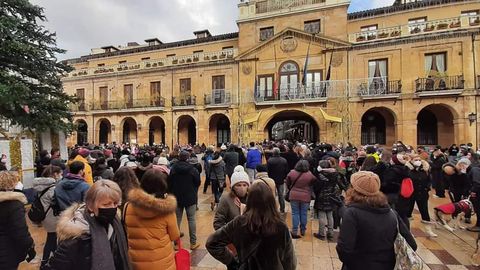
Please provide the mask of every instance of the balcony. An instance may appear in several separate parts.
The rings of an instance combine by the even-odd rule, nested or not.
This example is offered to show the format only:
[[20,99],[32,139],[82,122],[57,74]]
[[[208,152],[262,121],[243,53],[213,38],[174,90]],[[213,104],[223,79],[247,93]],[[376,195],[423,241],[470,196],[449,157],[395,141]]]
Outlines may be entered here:
[[231,105],[232,101],[232,99],[230,91],[226,91],[225,89],[214,89],[211,94],[206,94],[204,97],[204,103],[207,108],[210,107],[227,107]]
[[259,14],[273,12],[285,9],[290,9],[308,5],[321,4],[325,3],[325,0],[288,0],[278,1],[266,0],[268,1],[264,1],[258,2],[256,4],[256,14]]
[[480,27],[480,15],[472,15],[470,16],[462,16],[438,20],[434,20],[420,23],[403,25],[369,31],[358,32],[349,35],[349,41],[353,43],[365,43],[386,40],[401,37],[405,37],[414,36],[432,33],[439,33],[457,30],[458,29],[466,29]]
[[465,81],[463,75],[457,76],[451,76],[424,78],[418,78],[415,82],[415,86],[416,92],[418,96],[448,95],[457,95],[461,94],[464,88],[464,83]]
[[192,95],[186,95],[188,96],[180,97],[173,97],[172,100],[173,109],[178,109],[176,110],[183,109],[193,109],[196,104],[196,96]]
[[153,110],[162,110],[165,106],[165,98],[155,98],[153,99],[139,99],[127,100],[103,101],[96,101],[90,104],[84,102],[70,105],[71,110],[75,112],[82,112],[93,111],[91,112],[100,111],[112,111],[125,110],[136,111],[140,110],[144,111]]
[[349,85],[350,92],[351,96],[357,96],[363,99],[372,99],[393,98],[397,98],[400,96],[402,89],[402,84],[401,80],[389,80],[389,78],[385,76],[386,77],[379,77],[363,79],[356,79],[350,80]]
[[[281,85],[277,93],[271,89],[264,91],[258,91],[254,95],[256,105],[264,105],[287,104],[294,102],[307,103],[326,102],[329,97],[337,97],[345,94],[346,84],[347,81],[322,81],[320,82],[307,84],[307,86],[300,84],[293,84]],[[260,90],[260,87],[256,88]]]
[[237,49],[227,49],[215,52],[204,52],[181,56],[175,56],[154,60],[149,60],[138,62],[117,64],[117,65],[98,67],[71,71],[67,76],[67,78],[76,78],[90,76],[94,76],[110,74],[119,74],[143,70],[151,70],[159,68],[193,64],[200,63],[205,63],[217,61],[233,60],[237,53]]

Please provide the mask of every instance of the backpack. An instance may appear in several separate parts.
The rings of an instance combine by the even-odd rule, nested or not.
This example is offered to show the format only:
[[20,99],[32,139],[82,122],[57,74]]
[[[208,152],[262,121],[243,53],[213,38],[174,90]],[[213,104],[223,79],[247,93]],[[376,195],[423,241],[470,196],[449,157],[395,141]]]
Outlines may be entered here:
[[53,184],[46,188],[42,191],[36,194],[35,198],[28,213],[28,216],[30,220],[34,223],[40,223],[45,219],[47,212],[51,209],[51,205],[45,210],[41,201],[42,196],[51,188],[56,186]]

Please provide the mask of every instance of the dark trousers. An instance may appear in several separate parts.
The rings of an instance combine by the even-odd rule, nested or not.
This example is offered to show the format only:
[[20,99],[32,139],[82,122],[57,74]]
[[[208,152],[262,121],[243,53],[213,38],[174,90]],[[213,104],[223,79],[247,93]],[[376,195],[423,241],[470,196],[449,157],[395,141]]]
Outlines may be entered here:
[[223,193],[225,180],[223,179],[220,180],[216,179],[212,179],[211,181],[212,193],[214,196],[215,203],[219,203],[219,200],[222,194]]
[[413,213],[415,202],[417,205],[423,221],[430,221],[430,218],[428,208],[428,200],[429,198],[428,191],[424,190],[419,191],[415,192],[414,193],[410,199],[409,204],[410,202],[409,209],[409,216],[412,216],[412,211]]
[[401,196],[398,196],[398,199],[394,206],[396,208],[394,208],[397,212],[399,216],[405,224],[406,225],[409,230],[410,228],[410,224],[408,215],[409,215],[410,198],[408,198],[408,199]]
[[283,213],[285,212],[285,200],[284,196],[285,190],[285,184],[281,184],[281,185],[276,184],[276,188],[279,204],[280,208],[280,212]]
[[211,184],[211,181],[209,177],[207,176],[206,176],[204,185],[203,189],[203,193],[206,193],[209,185]]
[[50,258],[51,253],[53,253],[56,251],[57,247],[57,236],[56,232],[48,232],[45,244],[43,251],[43,256],[41,264],[41,268],[42,267],[47,263],[49,258]]
[[480,213],[480,197],[479,199],[480,194],[476,194],[476,196],[475,197],[471,197],[470,200],[472,202],[475,213],[477,213],[476,227],[480,227],[480,216],[479,218],[478,213]]
[[442,172],[441,170],[439,171],[432,171],[431,178],[432,176],[432,184],[437,196],[443,198],[445,197],[446,182]]

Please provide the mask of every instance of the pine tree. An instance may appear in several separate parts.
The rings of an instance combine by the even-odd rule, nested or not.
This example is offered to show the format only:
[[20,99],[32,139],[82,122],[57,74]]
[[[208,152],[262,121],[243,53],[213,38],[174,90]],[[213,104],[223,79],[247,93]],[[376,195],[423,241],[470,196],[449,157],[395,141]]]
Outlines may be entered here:
[[68,66],[58,61],[55,55],[65,53],[65,50],[56,47],[56,36],[39,23],[45,22],[45,18],[43,8],[32,4],[27,0],[0,0],[0,117],[9,120],[12,125],[17,125],[28,131],[44,131],[49,129],[67,131],[72,130],[72,115],[68,107],[69,104],[76,101],[75,97],[70,96],[63,92],[61,77],[72,69]]

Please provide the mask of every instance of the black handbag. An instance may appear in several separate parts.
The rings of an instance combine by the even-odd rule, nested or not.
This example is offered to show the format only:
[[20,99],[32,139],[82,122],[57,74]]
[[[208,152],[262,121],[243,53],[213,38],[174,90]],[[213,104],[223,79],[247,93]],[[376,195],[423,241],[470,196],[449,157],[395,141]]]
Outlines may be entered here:
[[285,201],[290,202],[290,192],[291,190],[294,186],[297,181],[301,176],[303,173],[302,171],[297,178],[293,181],[292,186],[291,184],[288,188],[288,190],[285,195]]

